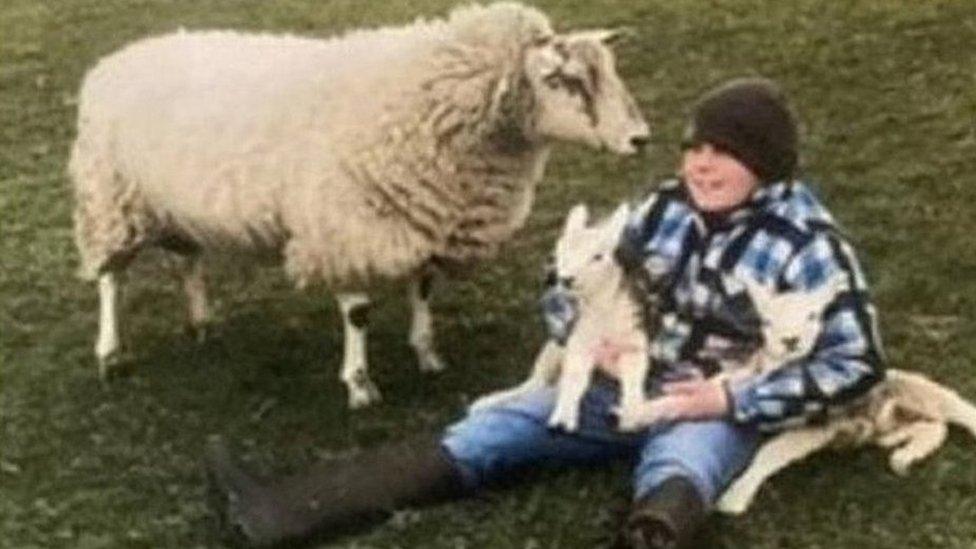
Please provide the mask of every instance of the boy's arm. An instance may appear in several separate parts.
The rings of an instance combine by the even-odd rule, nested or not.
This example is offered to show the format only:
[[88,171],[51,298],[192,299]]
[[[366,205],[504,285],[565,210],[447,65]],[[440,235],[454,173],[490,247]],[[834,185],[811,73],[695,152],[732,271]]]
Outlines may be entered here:
[[883,377],[883,358],[876,326],[875,310],[869,299],[865,280],[850,246],[837,235],[832,232],[819,235],[797,254],[782,274],[783,283],[788,289],[813,290],[825,284],[839,271],[847,276],[850,288],[837,296],[826,309],[823,329],[811,354],[768,373],[730,383],[727,387],[732,416],[737,422],[756,424],[763,430],[776,430],[824,417],[829,408],[847,403],[864,394]]

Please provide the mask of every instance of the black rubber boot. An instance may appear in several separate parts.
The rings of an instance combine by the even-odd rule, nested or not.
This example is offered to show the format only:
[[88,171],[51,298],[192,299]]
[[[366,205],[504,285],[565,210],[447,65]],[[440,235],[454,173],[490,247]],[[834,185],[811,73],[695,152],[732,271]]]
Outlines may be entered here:
[[680,477],[671,477],[634,504],[617,544],[617,547],[635,549],[691,549],[696,534],[704,522],[706,515],[705,505],[696,487],[687,479]]
[[394,510],[444,501],[462,496],[464,491],[459,473],[446,452],[434,440],[423,438],[377,448],[352,456],[319,462],[304,472],[263,484],[245,472],[235,463],[222,440],[212,440],[208,447],[207,466],[213,503],[221,520],[221,528],[233,543],[249,547],[293,546],[310,541],[327,539],[361,530],[385,520]]

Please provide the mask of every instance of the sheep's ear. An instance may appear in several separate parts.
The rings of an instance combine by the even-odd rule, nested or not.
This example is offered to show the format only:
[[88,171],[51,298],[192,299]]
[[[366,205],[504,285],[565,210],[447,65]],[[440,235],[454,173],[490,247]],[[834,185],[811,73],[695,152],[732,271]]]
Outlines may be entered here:
[[605,44],[612,45],[618,42],[622,39],[628,38],[634,35],[633,31],[627,28],[622,27],[611,29],[594,29],[581,31],[571,34],[572,38],[591,40],[604,43]]
[[585,228],[589,216],[587,206],[581,203],[573,207],[570,211],[566,219],[563,231],[566,235],[574,233]]

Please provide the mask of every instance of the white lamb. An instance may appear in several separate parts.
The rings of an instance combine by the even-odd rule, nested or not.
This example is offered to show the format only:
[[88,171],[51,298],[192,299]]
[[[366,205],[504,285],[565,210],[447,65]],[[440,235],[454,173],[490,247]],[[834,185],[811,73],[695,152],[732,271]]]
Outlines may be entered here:
[[648,141],[648,126],[615,70],[614,56],[605,44],[615,33],[600,30],[556,35],[542,12],[512,2],[455,9],[448,18],[321,39],[226,32],[182,32],[138,41],[101,60],[86,76],[79,95],[78,134],[68,167],[76,194],[75,231],[83,277],[99,281],[100,319],[95,351],[103,377],[120,349],[117,313],[120,275],[140,249],[156,245],[183,256],[191,327],[203,327],[209,316],[200,256],[219,251],[280,261],[299,288],[321,282],[335,290],[344,321],[345,345],[341,378],[348,387],[351,407],[364,406],[380,398],[366,368],[365,337],[368,286],[376,281],[408,279],[413,313],[410,340],[423,371],[444,368],[435,348],[428,303],[432,273],[445,266],[463,266],[495,255],[498,247],[525,223],[553,141],[570,140],[628,155]]
[[620,358],[621,384],[621,401],[618,413],[621,429],[630,429],[628,409],[644,401],[644,384],[648,371],[648,337],[645,322],[649,315],[645,308],[646,304],[633,298],[634,286],[614,256],[614,250],[630,213],[629,205],[623,203],[608,219],[587,227],[588,210],[584,204],[571,209],[556,245],[552,268],[552,282],[571,291],[578,308],[578,314],[564,345],[551,339],[545,343],[534,364],[529,377],[517,387],[488,395],[471,404],[471,411],[498,405],[544,386],[558,385],[556,405],[549,419],[549,426],[569,431],[577,430],[580,401],[588,386],[595,366],[593,351],[601,342],[612,342],[625,351]]
[[[894,448],[889,463],[894,472],[904,476],[912,464],[932,454],[946,439],[948,423],[960,424],[976,437],[976,408],[955,392],[917,373],[889,369],[883,382],[859,405],[830,418],[826,424],[788,430],[776,436],[762,446],[748,467],[722,495],[716,505],[718,510],[730,514],[741,514],[747,509],[764,481],[790,464],[828,446],[848,447],[872,444],[885,448]],[[765,353],[764,368],[809,354],[822,327],[823,311],[839,289],[836,285],[827,284],[826,291],[777,293],[759,284],[747,284],[749,293],[764,324],[763,330]]]

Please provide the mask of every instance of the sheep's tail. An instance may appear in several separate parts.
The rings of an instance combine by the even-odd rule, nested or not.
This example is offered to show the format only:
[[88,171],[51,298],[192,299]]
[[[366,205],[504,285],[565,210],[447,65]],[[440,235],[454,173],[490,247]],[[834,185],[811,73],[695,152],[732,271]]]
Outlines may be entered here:
[[898,405],[907,410],[935,420],[940,420],[958,425],[969,431],[976,439],[976,407],[956,392],[917,373],[891,369],[887,371],[889,385],[897,396]]

